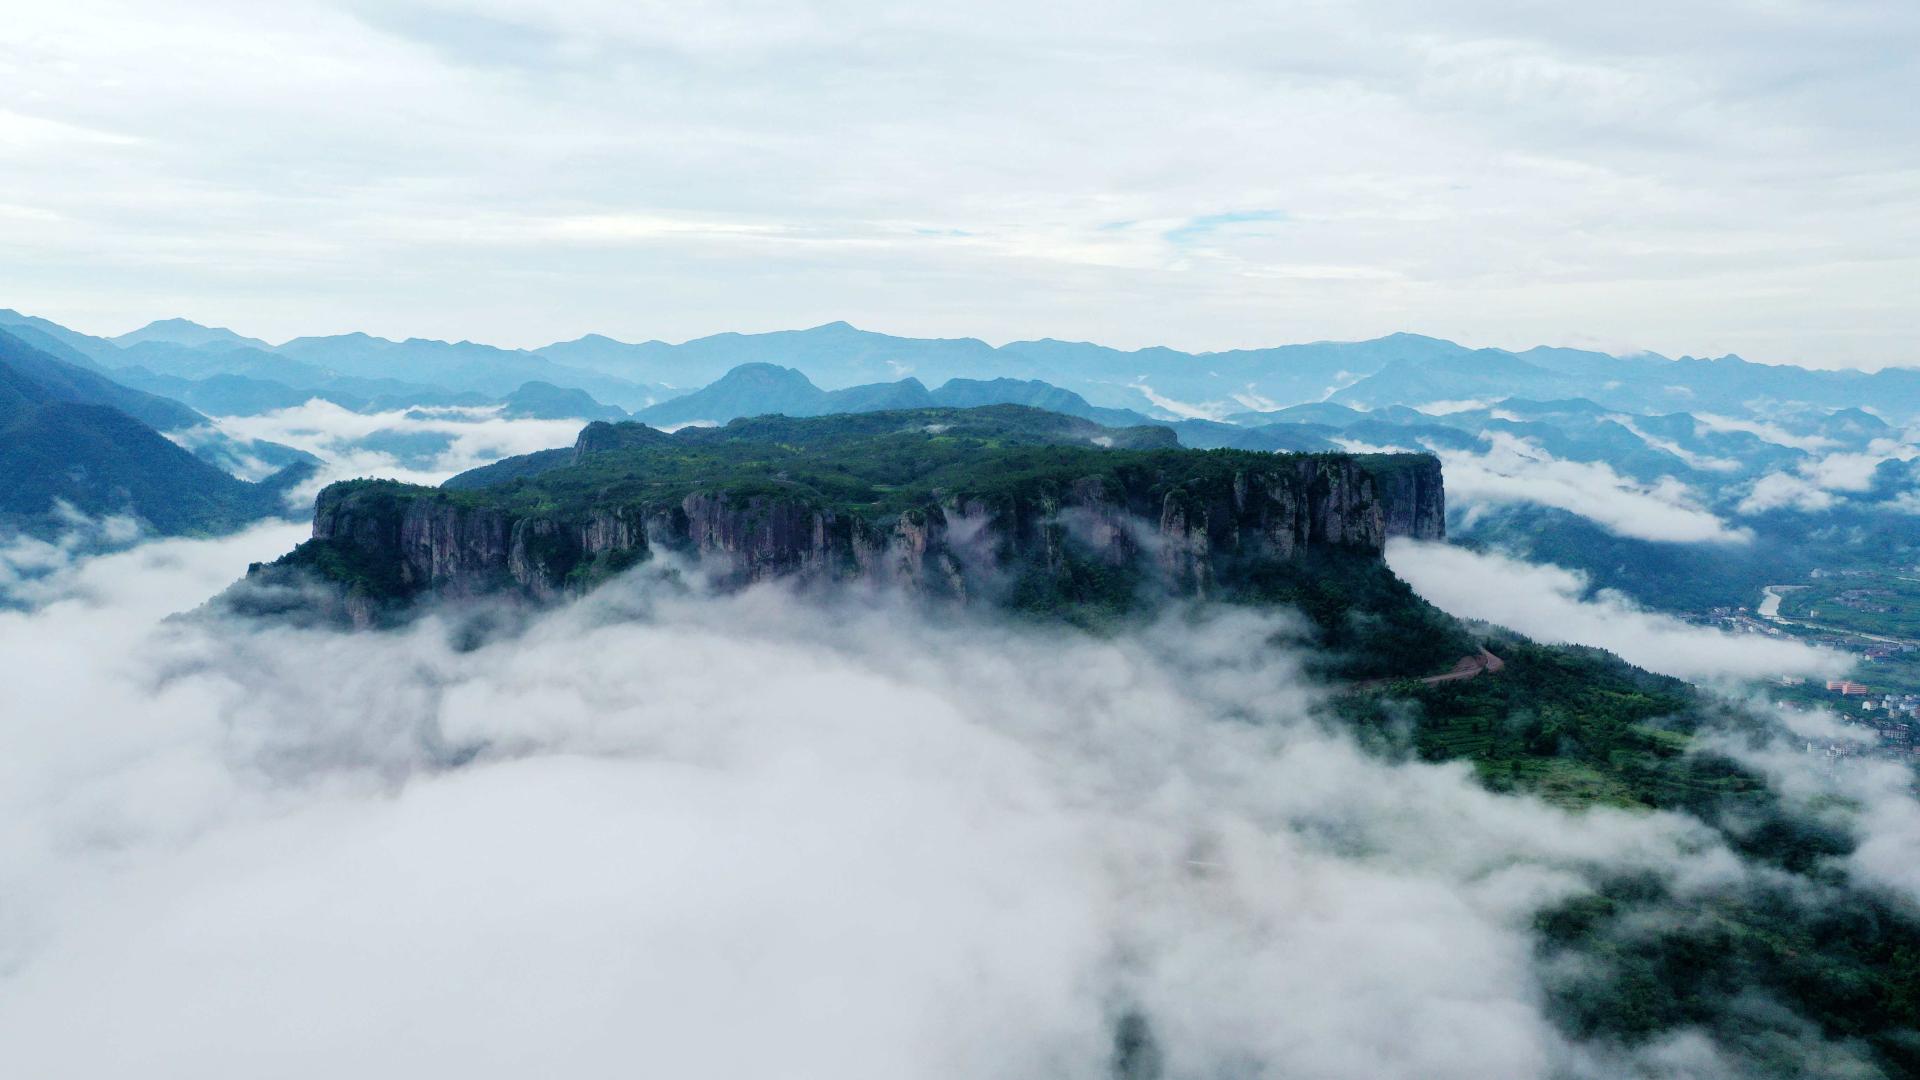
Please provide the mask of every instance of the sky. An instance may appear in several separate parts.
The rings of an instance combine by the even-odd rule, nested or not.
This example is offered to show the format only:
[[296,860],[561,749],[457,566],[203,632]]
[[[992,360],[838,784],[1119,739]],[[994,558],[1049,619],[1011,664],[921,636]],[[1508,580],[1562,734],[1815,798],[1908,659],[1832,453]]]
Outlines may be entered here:
[[808,326],[839,319],[890,333],[1008,340],[1045,336],[1201,350],[1420,331],[1477,345],[1565,344],[1836,367],[1920,363],[1920,129],[1920,9],[1907,0],[1622,2],[1592,5],[1346,0],[1282,4],[880,4],[297,0],[274,3],[11,2],[0,47],[0,303],[100,334],[179,314],[270,339],[354,330],[532,346],[596,331],[632,341]]

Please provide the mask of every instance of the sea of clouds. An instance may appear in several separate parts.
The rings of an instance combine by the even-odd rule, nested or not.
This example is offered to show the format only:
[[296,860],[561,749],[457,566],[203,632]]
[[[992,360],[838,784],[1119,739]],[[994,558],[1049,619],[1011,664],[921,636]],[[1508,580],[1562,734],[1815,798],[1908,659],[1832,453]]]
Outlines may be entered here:
[[[1736,885],[1756,873],[1692,818],[1601,809],[1577,813],[1479,788],[1465,768],[1369,755],[1320,717],[1327,690],[1301,674],[1302,628],[1284,613],[1201,609],[1108,637],[886,603],[838,603],[769,586],[723,596],[647,567],[558,609],[447,608],[398,631],[356,634],[232,619],[201,603],[306,536],[305,524],[269,523],[220,540],[142,540],[133,521],[70,516],[68,537],[0,544],[0,1010],[0,1042],[25,1075],[467,1075],[602,1075],[636,1066],[679,1076],[1110,1076],[1118,1033],[1145,1030],[1164,1076],[1732,1076],[1739,1067],[1699,1031],[1633,1049],[1572,1041],[1551,1024],[1534,915],[1622,873],[1652,874],[1679,896]],[[1696,628],[1589,591],[1576,573],[1448,547],[1396,542],[1391,566],[1438,606],[1542,638],[1601,645],[1651,669],[1705,681],[1833,670],[1837,658],[1815,649]],[[231,435],[293,444],[325,459],[321,481],[367,474],[431,483],[505,455],[570,444],[581,422],[509,420],[483,409],[359,414],[317,403],[220,424]],[[1768,751],[1732,746],[1802,799],[1852,784],[1860,846],[1844,868],[1858,880],[1920,896],[1920,810],[1896,776],[1868,769],[1841,779],[1809,770],[1788,735]],[[1727,539],[1691,498],[1508,445],[1448,482],[1491,499],[1598,490],[1669,538]],[[1830,717],[1785,718],[1832,738]]]
[[[513,456],[572,445],[586,420],[509,418],[501,415],[499,407],[423,407],[367,413],[355,412],[320,398],[299,406],[257,415],[215,418],[213,425],[219,432],[239,440],[263,440],[301,449],[324,462],[313,478],[289,493],[290,504],[310,508],[314,495],[329,482],[357,477],[372,476],[435,485],[455,474]],[[252,470],[255,480],[273,471],[264,465]]]
[[[32,1076],[605,1075],[641,1067],[670,1076],[1109,1076],[1117,1031],[1143,1017],[1165,1076],[1397,1077],[1729,1075],[1734,1067],[1704,1035],[1684,1032],[1637,1050],[1571,1041],[1549,1024],[1530,920],[1609,874],[1651,874],[1683,897],[1756,873],[1689,817],[1598,809],[1576,814],[1479,788],[1464,767],[1374,757],[1315,718],[1324,691],[1301,675],[1299,626],[1283,614],[1221,609],[1187,612],[1111,637],[896,606],[802,598],[774,586],[721,597],[643,567],[577,603],[535,613],[448,608],[399,631],[353,634],[197,616],[172,619],[301,538],[301,527],[272,523],[220,540],[164,540],[42,567],[0,623],[0,1023],[10,1068]],[[1871,845],[1877,867],[1913,864],[1912,815],[1895,799]]]
[[1389,543],[1386,555],[1390,568],[1426,600],[1455,616],[1502,625],[1542,642],[1589,645],[1605,649],[1638,666],[1675,677],[1709,683],[1776,677],[1824,677],[1846,673],[1854,659],[1837,651],[1790,639],[1732,633],[1644,609],[1626,596],[1610,590],[1593,591],[1589,579],[1581,572],[1549,564],[1534,564],[1496,552],[1480,552],[1446,544],[1397,539]]

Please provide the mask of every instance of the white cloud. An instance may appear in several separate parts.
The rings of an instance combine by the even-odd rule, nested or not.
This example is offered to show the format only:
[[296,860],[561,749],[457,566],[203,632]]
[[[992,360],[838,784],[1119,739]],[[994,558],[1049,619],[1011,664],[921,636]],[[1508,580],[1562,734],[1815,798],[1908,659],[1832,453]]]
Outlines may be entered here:
[[1796,434],[1777,424],[1768,421],[1720,416],[1713,414],[1702,413],[1693,415],[1697,425],[1711,432],[1723,432],[1736,431],[1749,433],[1774,444],[1811,453],[1816,453],[1836,447],[1838,442],[1825,436]]
[[1824,756],[1803,752],[1809,739],[1817,745],[1861,746],[1879,741],[1872,730],[1844,723],[1825,710],[1806,712],[1775,707],[1795,738],[1778,737],[1755,745],[1751,740],[1722,737],[1711,739],[1715,749],[1765,775],[1778,791],[1802,805],[1852,806],[1857,813],[1828,821],[1848,827],[1857,844],[1840,864],[1856,879],[1871,887],[1920,900],[1920,799],[1916,799],[1911,770],[1897,762],[1856,758],[1836,770]]
[[1618,535],[1658,541],[1744,543],[1751,539],[1749,532],[1732,527],[1700,504],[1691,488],[1669,476],[1648,485],[1620,475],[1604,462],[1589,463],[1560,460],[1531,441],[1502,432],[1485,432],[1490,448],[1484,455],[1434,446],[1443,463],[1449,502],[1455,506],[1525,502],[1558,508],[1590,519]]
[[1218,420],[1230,410],[1219,403],[1205,403],[1197,404],[1180,401],[1157,392],[1141,377],[1128,385],[1137,391],[1154,406],[1180,419],[1199,419]]
[[1691,680],[1754,679],[1781,675],[1837,674],[1850,662],[1840,654],[1791,641],[1690,625],[1668,615],[1645,611],[1620,594],[1604,590],[1589,600],[1589,582],[1583,574],[1556,566],[1533,564],[1499,554],[1478,553],[1454,546],[1394,540],[1388,548],[1389,565],[1424,598],[1453,615],[1495,623],[1548,643],[1566,642],[1604,648],[1643,668]]
[[1878,439],[1869,444],[1865,451],[1859,452],[1826,454],[1801,463],[1800,471],[1814,483],[1825,489],[1848,492],[1861,492],[1870,489],[1874,473],[1881,463],[1888,460],[1909,461],[1920,455],[1920,447],[1896,439]]
[[1900,493],[1886,504],[1891,508],[1908,514],[1920,514],[1920,490],[1909,490]]
[[[243,439],[261,439],[295,447],[320,457],[325,464],[311,481],[290,494],[308,504],[321,487],[337,480],[368,476],[434,485],[457,473],[491,463],[505,457],[573,445],[584,420],[507,419],[497,415],[498,407],[413,409],[361,414],[317,398],[304,405],[257,415],[215,418],[214,424],[225,433]],[[416,449],[392,449],[407,446],[408,439],[420,439]]]
[[1681,460],[1691,468],[1709,471],[1732,472],[1742,469],[1742,464],[1734,460],[1696,453],[1673,441],[1656,436],[1642,430],[1632,417],[1616,414],[1607,417],[1607,419],[1625,428],[1649,446],[1673,455]]
[[1393,445],[1372,444],[1359,440],[1334,436],[1329,439],[1344,452],[1359,454],[1397,453],[1413,453],[1422,452],[1418,449]]
[[1418,411],[1435,416],[1444,416],[1458,413],[1486,409],[1493,404],[1494,400],[1478,399],[1460,399],[1435,401],[1413,407]]
[[[0,135],[34,146],[0,165],[11,247],[0,280],[10,304],[103,332],[165,314],[216,316],[269,339],[341,329],[538,344],[595,329],[633,340],[818,324],[838,317],[909,334],[1076,338],[1217,348],[1418,329],[1503,345],[1586,337],[1822,363],[1904,360],[1914,254],[1899,232],[1915,208],[1913,119],[1892,104],[1913,98],[1911,8],[1882,0],[1837,9],[1707,5],[1682,11],[1640,0],[1605,11],[1374,0],[1233,7],[1231,29],[1156,5],[983,3],[952,10],[853,4],[550,5],[504,0],[199,4],[74,0],[13,11],[0,91]],[[1178,243],[1179,223],[1260,216],[1267,222]]]
[[36,595],[56,595],[65,588],[60,576],[84,555],[128,547],[142,537],[139,521],[127,516],[90,517],[61,500],[55,500],[51,515],[64,531],[52,540],[0,530],[0,604],[31,602]]
[[1749,494],[1743,498],[1737,507],[1738,513],[1755,514],[1782,508],[1791,508],[1807,512],[1819,512],[1830,508],[1836,501],[1835,497],[1815,483],[1803,477],[1783,472],[1773,472],[1756,480]]
[[918,615],[885,605],[804,603],[775,588],[703,598],[640,573],[476,645],[440,615],[398,633],[353,635],[201,620],[156,622],[292,541],[284,525],[216,541],[164,541],[72,567],[69,592],[30,612],[0,613],[0,677],[10,689],[0,770],[0,1035],[12,1067],[37,1076],[198,1075],[210,1067],[281,1076],[602,1074],[644,1066],[677,1076],[1106,1076],[1116,1013],[1136,1008],[1182,1075],[1243,1070],[1350,1078],[1609,1075],[1633,1070],[1617,1047],[1569,1045],[1543,1015],[1529,920],[1603,872],[1655,874],[1681,895],[1742,880],[1747,870],[1700,825],[1675,815],[1564,811],[1478,789],[1464,768],[1371,759],[1309,718],[1316,697],[1283,647],[1290,621],[1223,610],[1109,637]]
[[[1751,514],[1787,507],[1807,512],[1819,512],[1830,508],[1839,500],[1832,492],[1858,493],[1870,489],[1875,471],[1885,460],[1909,461],[1920,455],[1920,446],[1898,440],[1880,439],[1872,442],[1865,452],[1832,452],[1811,457],[1799,463],[1797,473],[1773,472],[1759,479],[1737,508],[1740,513]],[[1903,499],[1895,499],[1895,508],[1903,508]]]

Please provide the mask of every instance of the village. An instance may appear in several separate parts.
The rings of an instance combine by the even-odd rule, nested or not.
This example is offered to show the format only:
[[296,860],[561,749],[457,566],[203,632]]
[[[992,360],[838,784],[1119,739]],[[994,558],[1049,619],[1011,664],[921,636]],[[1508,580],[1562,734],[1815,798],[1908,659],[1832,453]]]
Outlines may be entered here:
[[1832,626],[1814,626],[1779,616],[1778,592],[1772,589],[1758,611],[1744,607],[1716,607],[1686,620],[1732,633],[1802,641],[1851,655],[1857,661],[1850,676],[1811,683],[1789,675],[1776,681],[1781,698],[1796,705],[1829,709],[1848,727],[1853,738],[1806,741],[1805,751],[1835,759],[1881,759],[1920,767],[1920,643],[1851,631]]
[[1826,691],[1839,699],[1839,716],[1847,725],[1871,730],[1875,737],[1872,741],[1828,747],[1809,744],[1808,751],[1823,751],[1839,756],[1868,756],[1912,763],[1920,758],[1920,693],[1875,693],[1866,685],[1846,678],[1826,681]]

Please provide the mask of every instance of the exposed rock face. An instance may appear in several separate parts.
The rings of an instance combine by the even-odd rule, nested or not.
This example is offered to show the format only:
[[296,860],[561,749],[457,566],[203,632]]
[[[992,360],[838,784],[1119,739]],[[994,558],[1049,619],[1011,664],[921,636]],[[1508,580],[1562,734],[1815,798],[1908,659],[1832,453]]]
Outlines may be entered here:
[[1437,461],[1431,461],[1431,467],[1405,467],[1381,470],[1374,474],[1384,512],[1387,536],[1439,541],[1445,537],[1445,499],[1441,471]]
[[674,504],[596,508],[576,518],[520,517],[434,492],[396,496],[394,490],[336,487],[323,492],[317,504],[313,536],[400,594],[474,595],[506,589],[545,599],[581,589],[660,550],[680,551],[722,580],[740,584],[778,577],[865,581],[960,598],[989,591],[1010,573],[1066,574],[1076,560],[1157,576],[1171,592],[1207,594],[1224,569],[1252,561],[1293,559],[1316,548],[1378,553],[1392,535],[1438,540],[1445,533],[1440,464],[1432,458],[1407,458],[1383,470],[1343,456],[1273,457],[1271,466],[1232,474],[1231,482],[1159,491],[1097,476],[1066,484],[1033,499],[940,497],[890,520],[873,522],[811,505],[802,498],[695,491]]

